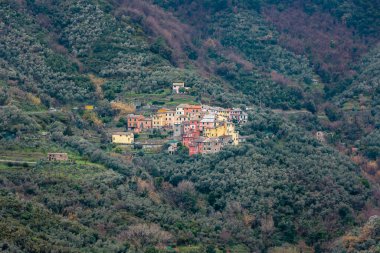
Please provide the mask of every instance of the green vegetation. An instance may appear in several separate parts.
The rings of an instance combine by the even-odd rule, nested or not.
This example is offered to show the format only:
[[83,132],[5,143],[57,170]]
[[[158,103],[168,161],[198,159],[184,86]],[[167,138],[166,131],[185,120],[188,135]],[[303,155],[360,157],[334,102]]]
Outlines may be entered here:
[[[261,250],[265,247],[297,242],[301,237],[309,244],[318,244],[330,239],[331,234],[342,234],[345,228],[340,226],[354,223],[355,212],[360,211],[366,201],[367,191],[366,186],[362,184],[357,169],[345,162],[345,158],[338,155],[331,149],[323,147],[314,140],[306,138],[298,129],[275,118],[267,118],[266,114],[255,113],[255,120],[244,128],[245,133],[252,134],[251,143],[238,148],[233,148],[212,156],[185,159],[181,157],[175,158],[164,156],[155,156],[150,159],[146,157],[141,159],[137,158],[135,163],[142,164],[151,175],[162,176],[175,186],[186,180],[191,180],[197,190],[206,195],[208,203],[216,210],[228,210],[239,213],[236,218],[228,223],[231,240],[238,238],[247,238],[245,242],[254,250]],[[248,227],[242,223],[245,215],[253,215]],[[184,208],[188,210],[199,209],[196,202],[190,203]],[[346,203],[354,204],[348,207]],[[237,219],[240,214],[242,220]]]
[[378,236],[380,225],[380,221],[378,216],[372,216],[367,223],[360,227],[356,228],[352,231],[341,238],[336,244],[332,252],[336,253],[341,252],[376,252],[380,250],[380,242]]
[[[367,224],[362,224],[373,210],[378,210],[378,187],[380,152],[379,83],[379,8],[375,1],[363,0],[306,1],[248,0],[239,1],[115,0],[20,1],[0,0],[0,161],[0,185],[0,250],[7,252],[306,252],[343,252],[378,251],[377,218],[371,218]],[[191,157],[182,148],[175,156],[149,150],[121,148],[110,143],[110,132],[126,130],[126,115],[133,102],[142,106],[172,107],[182,103],[200,103],[230,107],[249,107],[249,123],[238,129],[243,136],[249,136],[247,143],[228,148],[217,154]],[[48,163],[45,158],[48,152],[66,152],[72,161]],[[191,89],[185,94],[171,94],[171,83],[182,81]],[[155,131],[136,136],[137,140],[166,137],[170,131]],[[323,144],[311,136],[317,131],[325,131],[327,143]],[[113,107],[112,100],[129,107],[125,110]],[[151,115],[153,109],[137,109],[137,113]],[[85,110],[84,105],[93,105],[95,110]]]

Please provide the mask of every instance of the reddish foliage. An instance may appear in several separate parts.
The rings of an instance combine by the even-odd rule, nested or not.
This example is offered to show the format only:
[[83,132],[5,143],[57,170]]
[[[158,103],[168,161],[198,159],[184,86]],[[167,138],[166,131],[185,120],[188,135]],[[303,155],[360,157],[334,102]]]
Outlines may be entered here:
[[293,84],[291,80],[287,78],[283,75],[275,71],[272,71],[271,74],[271,79],[275,82],[279,84],[286,85],[284,86],[289,86]]
[[251,71],[254,67],[254,65],[250,62],[242,57],[242,56],[237,54],[237,53],[230,51],[225,56],[230,60],[242,66],[244,70],[249,71]]
[[330,15],[326,13],[316,12],[311,15],[306,14],[300,6],[294,6],[281,12],[274,7],[268,8],[264,10],[264,15],[268,21],[272,22],[280,33],[280,38],[279,42],[288,49],[298,54],[304,54],[308,55],[317,67],[318,70],[329,73],[330,77],[336,78],[344,74],[350,75],[350,68],[349,64],[357,59],[362,54],[366,51],[367,47],[364,42],[356,37],[354,31],[335,19]]
[[185,53],[186,46],[194,49],[192,42],[192,36],[195,32],[191,27],[183,23],[172,14],[163,10],[159,7],[144,1],[138,0],[122,0],[119,9],[119,13],[126,12],[134,18],[140,20],[147,32],[156,37],[162,36],[168,45],[173,49],[174,60],[180,65],[182,64],[179,61]]

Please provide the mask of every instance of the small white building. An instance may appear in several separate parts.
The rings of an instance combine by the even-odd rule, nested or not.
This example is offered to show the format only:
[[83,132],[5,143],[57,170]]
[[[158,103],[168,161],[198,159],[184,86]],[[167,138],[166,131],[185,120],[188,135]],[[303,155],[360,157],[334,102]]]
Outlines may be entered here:
[[172,86],[173,92],[174,93],[178,94],[182,92],[179,91],[182,89],[186,89],[185,84],[184,82],[174,82]]
[[238,123],[247,123],[248,121],[248,113],[244,112],[242,112],[240,116],[240,122]]
[[171,155],[175,154],[176,151],[177,153],[178,147],[178,143],[170,143],[169,147],[168,148],[168,153]]

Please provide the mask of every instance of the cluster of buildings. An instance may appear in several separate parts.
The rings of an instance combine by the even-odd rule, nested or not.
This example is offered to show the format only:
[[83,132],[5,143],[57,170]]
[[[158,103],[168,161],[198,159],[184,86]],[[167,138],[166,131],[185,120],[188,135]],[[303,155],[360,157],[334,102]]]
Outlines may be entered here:
[[[173,109],[161,108],[152,117],[146,117],[142,115],[131,114],[127,116],[127,127],[129,132],[121,133],[114,133],[112,136],[112,142],[122,144],[133,144],[133,134],[138,133],[152,129],[168,129],[173,131],[173,139],[181,142],[184,146],[188,147],[190,155],[214,153],[219,152],[225,145],[238,145],[239,141],[239,134],[235,129],[235,124],[241,124],[247,122],[248,118],[248,114],[239,108],[229,108],[213,107],[205,105],[198,105],[182,104]],[[175,148],[172,144],[171,149]]]

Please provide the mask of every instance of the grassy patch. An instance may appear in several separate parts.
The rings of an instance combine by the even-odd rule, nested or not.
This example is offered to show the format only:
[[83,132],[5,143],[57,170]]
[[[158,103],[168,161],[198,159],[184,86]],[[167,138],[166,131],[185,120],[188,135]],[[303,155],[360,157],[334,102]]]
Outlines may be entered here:
[[46,154],[45,154],[41,152],[29,152],[24,150],[20,151],[6,151],[2,150],[0,153],[0,159],[3,160],[11,160],[23,162],[23,161],[32,162],[36,162],[41,159],[46,157]]
[[201,246],[191,245],[189,246],[181,246],[176,248],[177,252],[182,253],[187,253],[200,252]]

